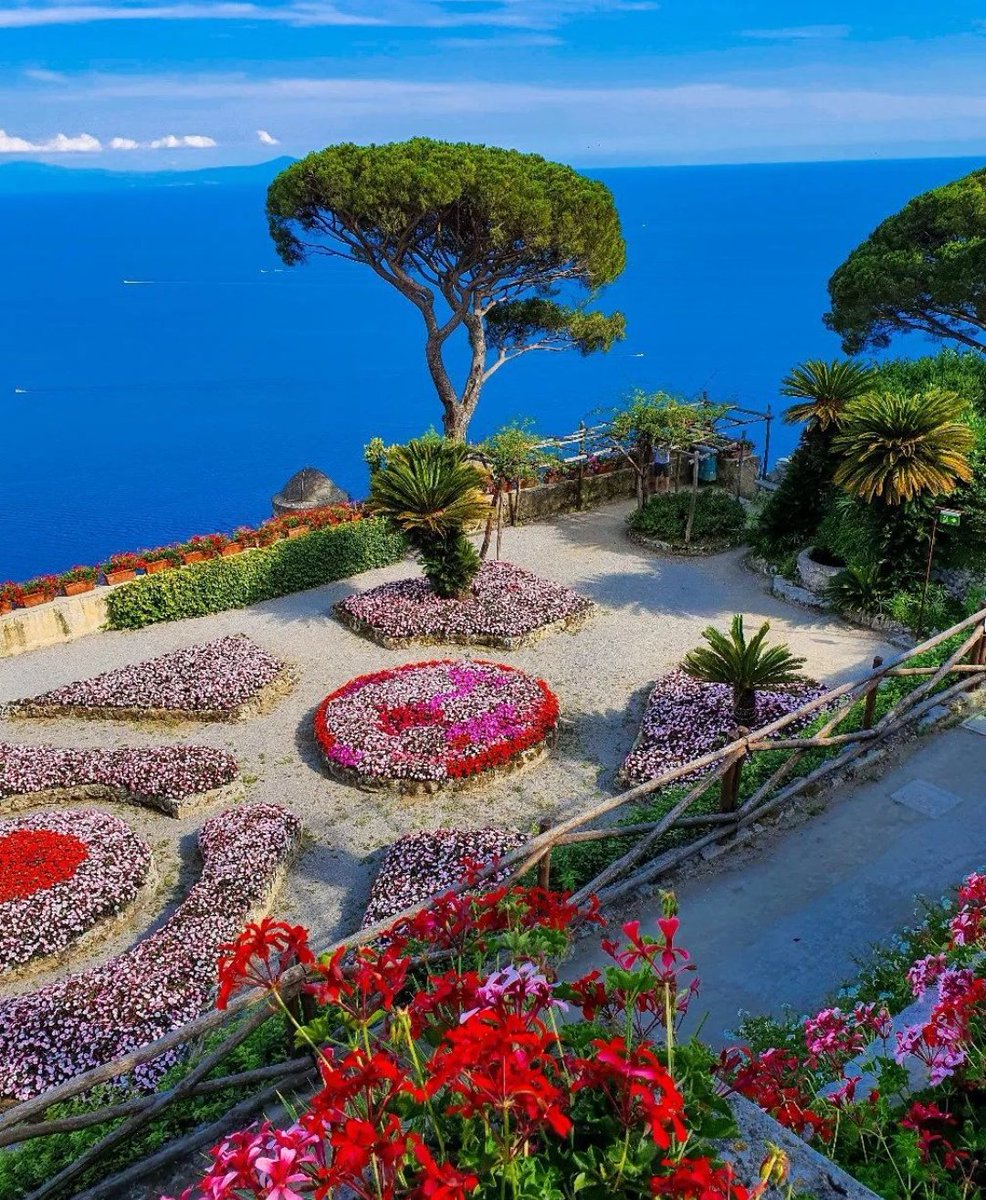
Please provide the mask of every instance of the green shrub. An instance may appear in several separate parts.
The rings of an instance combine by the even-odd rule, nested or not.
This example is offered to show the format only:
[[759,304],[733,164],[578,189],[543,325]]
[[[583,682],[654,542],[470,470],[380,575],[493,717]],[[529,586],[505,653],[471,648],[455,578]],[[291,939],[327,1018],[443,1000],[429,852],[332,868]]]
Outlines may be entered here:
[[862,565],[850,565],[831,579],[826,589],[826,597],[836,610],[841,613],[854,611],[876,614],[886,611],[890,590],[881,563],[869,563]]
[[218,558],[141,578],[114,590],[108,598],[109,629],[136,629],[155,623],[220,612],[307,589],[397,561],[407,550],[403,537],[381,518],[369,518],[314,531],[297,538],[284,540],[234,556]]
[[[697,494],[691,542],[697,545],[710,544],[738,545],[743,541],[746,523],[745,510],[740,502],[721,489],[705,489]],[[644,535],[665,541],[672,545],[683,545],[692,496],[690,492],[660,494],[649,499],[643,508],[634,512],[629,519],[630,528]]]

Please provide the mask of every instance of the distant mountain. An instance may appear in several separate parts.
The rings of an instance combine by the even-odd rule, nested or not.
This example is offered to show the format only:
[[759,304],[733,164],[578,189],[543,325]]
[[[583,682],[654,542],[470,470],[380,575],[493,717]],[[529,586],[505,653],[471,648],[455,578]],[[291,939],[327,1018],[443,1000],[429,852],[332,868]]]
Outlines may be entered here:
[[69,167],[29,161],[19,161],[0,164],[0,194],[27,194],[114,190],[124,188],[213,186],[220,185],[265,185],[279,172],[295,160],[286,155],[263,163],[187,170],[129,171],[82,167]]

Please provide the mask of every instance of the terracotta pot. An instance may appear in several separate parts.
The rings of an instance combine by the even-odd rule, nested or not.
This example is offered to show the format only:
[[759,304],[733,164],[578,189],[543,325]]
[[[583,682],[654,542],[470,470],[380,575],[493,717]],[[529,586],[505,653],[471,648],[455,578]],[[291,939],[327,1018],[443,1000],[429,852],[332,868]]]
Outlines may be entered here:
[[13,607],[11,603],[6,601],[0,601],[0,615],[4,615],[13,611]]
[[197,550],[188,552],[182,553],[182,562],[187,565],[194,563],[201,562],[206,560],[206,555],[204,551]]
[[172,567],[173,565],[171,561],[167,559],[158,559],[147,562],[145,568],[146,574],[155,574]]
[[33,607],[48,602],[48,597],[42,592],[27,593],[23,595],[21,602],[24,608]]
[[306,525],[299,525],[288,529],[286,535],[289,538],[294,538],[305,535],[310,532],[310,526]]
[[222,548],[221,553],[222,556],[226,557],[242,553],[243,547],[240,543],[233,542]]
[[94,586],[93,580],[80,580],[67,583],[62,587],[66,596],[75,596],[93,590]]
[[105,572],[107,584],[113,585],[134,580],[136,577],[136,569],[119,569],[114,571]]

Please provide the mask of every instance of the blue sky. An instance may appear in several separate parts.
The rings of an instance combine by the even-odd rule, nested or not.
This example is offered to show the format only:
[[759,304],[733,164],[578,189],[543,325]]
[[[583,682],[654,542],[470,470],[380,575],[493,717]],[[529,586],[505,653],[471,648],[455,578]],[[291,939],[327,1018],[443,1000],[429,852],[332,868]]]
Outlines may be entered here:
[[324,0],[0,0],[0,156],[125,169],[254,162],[343,140],[382,141],[418,135],[502,143],[584,165],[758,161],[986,154],[986,7],[980,2],[783,2],[772,0]]

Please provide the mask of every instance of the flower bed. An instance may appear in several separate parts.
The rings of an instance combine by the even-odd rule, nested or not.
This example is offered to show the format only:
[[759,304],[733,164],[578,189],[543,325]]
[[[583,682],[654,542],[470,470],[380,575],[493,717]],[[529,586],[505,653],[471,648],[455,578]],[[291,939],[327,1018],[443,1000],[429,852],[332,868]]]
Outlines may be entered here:
[[291,687],[291,679],[285,664],[242,635],[233,635],[174,651],[149,660],[60,687],[35,697],[9,705],[10,715],[40,717],[71,715],[96,718],[181,718],[205,720],[239,719],[266,710],[275,699]]
[[46,799],[93,798],[103,796],[149,805],[176,817],[189,807],[220,798],[232,798],[232,786],[240,780],[237,763],[229,753],[212,747],[179,745],[96,749],[64,748],[46,745],[0,743],[0,800],[16,797],[25,805]]
[[45,812],[14,820],[0,821],[0,973],[40,957],[60,953],[107,918],[117,915],[134,900],[151,873],[151,853],[148,845],[119,818],[96,810]]
[[[797,1023],[748,1018],[745,1031],[754,1035],[754,1044],[723,1057],[719,1070],[727,1081],[887,1200],[968,1200],[986,1190],[982,1148],[986,1140],[986,1094],[983,1087],[986,1042],[986,875],[973,873],[962,882],[956,899],[929,907],[925,925],[909,930],[883,950],[854,986],[839,994],[852,996],[851,1007],[829,1007]],[[893,1020],[883,1002],[887,998],[910,1005]]]
[[[299,840],[301,828],[298,818],[279,806],[257,805],[226,810],[203,823],[198,843],[203,861],[202,874],[168,922],[133,948],[110,962],[58,981],[35,992],[0,1002],[0,1098],[28,1099],[76,1075],[150,1043],[197,1016],[215,993],[218,946],[236,936],[247,919],[265,906]],[[135,1070],[132,1083],[151,1088],[176,1059],[169,1053]]]
[[[394,916],[433,896],[444,892],[458,884],[473,864],[483,865],[524,844],[525,836],[517,830],[504,830],[489,827],[475,830],[453,829],[436,829],[405,835],[389,847],[374,882],[363,921],[364,928]],[[490,887],[498,880],[489,880]]]
[[480,660],[415,663],[356,678],[324,698],[313,720],[315,735],[327,767],[344,780],[368,788],[390,787],[403,792],[432,792],[447,786],[459,786],[487,772],[516,770],[540,757],[553,737],[558,717],[558,701],[545,683],[509,666]]
[[530,644],[552,630],[578,628],[594,607],[591,601],[564,586],[543,579],[508,562],[486,562],[473,582],[472,594],[466,601],[437,597],[425,579],[409,579],[383,585],[345,598],[335,606],[336,615],[351,629],[388,648],[431,643],[454,643],[511,649]]
[[[728,741],[735,726],[731,690],[727,685],[703,683],[690,677],[682,669],[675,669],[657,681],[649,697],[640,732],[622,767],[622,776],[631,781],[650,780],[705,754]],[[822,694],[826,688],[812,680],[805,680],[782,691],[760,691],[757,695],[757,728],[776,720]],[[791,734],[804,726],[797,722],[786,731]]]

